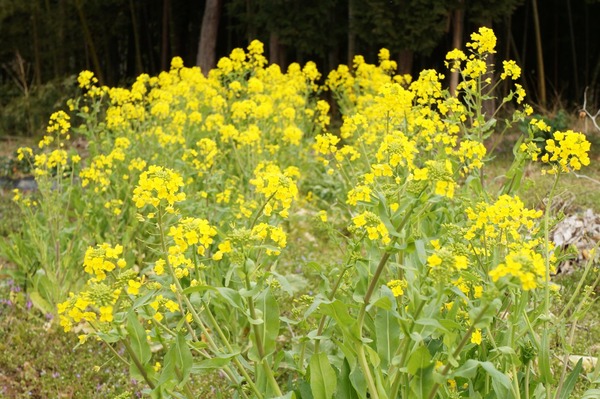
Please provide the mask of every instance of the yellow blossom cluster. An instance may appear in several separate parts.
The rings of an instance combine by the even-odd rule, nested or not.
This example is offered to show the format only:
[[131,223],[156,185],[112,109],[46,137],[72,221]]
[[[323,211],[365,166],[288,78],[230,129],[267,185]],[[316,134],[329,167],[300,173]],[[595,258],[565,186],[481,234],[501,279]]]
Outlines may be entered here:
[[591,145],[584,134],[569,130],[565,132],[554,132],[552,139],[546,140],[545,151],[547,152],[541,158],[542,162],[551,166],[547,173],[554,174],[561,172],[567,173],[571,171],[575,171],[580,170],[582,166],[586,166],[590,164],[589,151]]
[[530,248],[525,247],[513,250],[506,255],[505,260],[488,273],[494,282],[506,276],[510,276],[515,277],[521,286],[525,291],[534,289],[538,287],[539,283],[545,281],[546,275],[546,268],[544,259],[541,254],[537,253]]
[[393,280],[391,280],[387,283],[388,289],[389,287],[392,292],[392,294],[396,297],[402,296],[404,294],[404,290],[407,288],[408,284],[406,280],[402,279],[399,280],[397,279]]
[[175,226],[171,226],[168,235],[172,237],[181,252],[185,251],[190,246],[196,246],[198,255],[205,255],[206,250],[213,242],[213,237],[217,234],[217,230],[209,224],[208,220],[204,219],[192,218],[189,217],[180,219]]
[[475,208],[467,208],[466,212],[469,222],[468,228],[465,234],[465,239],[470,240],[477,238],[490,242],[497,241],[505,245],[512,243],[519,245],[521,244],[525,234],[530,234],[537,229],[535,219],[542,217],[542,210],[526,209],[524,205],[518,196],[501,195],[496,202],[492,204],[488,204],[484,202],[478,204]]
[[471,38],[472,42],[467,43],[467,47],[471,48],[476,51],[480,54],[491,53],[489,54],[495,53],[496,41],[496,37],[492,29],[485,27],[481,27],[478,31],[471,34]]
[[356,231],[360,233],[366,234],[369,240],[373,241],[380,240],[385,245],[391,241],[388,230],[385,225],[377,215],[369,211],[365,211],[360,214],[352,218],[352,228]]
[[274,210],[281,216],[287,219],[292,202],[298,195],[298,189],[294,179],[299,175],[298,169],[294,167],[289,167],[282,172],[278,166],[268,162],[266,163],[260,163],[257,167],[254,172],[255,177],[249,182],[256,187],[256,192],[263,194],[267,202],[264,208],[265,215],[270,216]]
[[150,165],[147,170],[141,174],[138,184],[134,190],[132,199],[137,208],[142,208],[147,205],[151,205],[157,209],[164,199],[167,203],[167,209],[173,210],[173,205],[177,202],[183,201],[186,197],[185,193],[179,190],[184,185],[182,177],[176,172],[170,169],[155,165]]
[[94,247],[88,247],[85,254],[83,264],[85,272],[93,276],[97,282],[106,279],[106,273],[114,270],[117,265],[121,268],[126,267],[126,263],[124,259],[119,256],[123,253],[123,248],[120,244],[113,247],[106,243],[104,243]]

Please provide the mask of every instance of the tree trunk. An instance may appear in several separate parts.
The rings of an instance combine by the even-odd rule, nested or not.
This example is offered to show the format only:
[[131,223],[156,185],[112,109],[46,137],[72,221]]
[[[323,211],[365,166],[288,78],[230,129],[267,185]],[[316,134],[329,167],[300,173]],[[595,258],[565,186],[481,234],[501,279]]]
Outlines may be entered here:
[[137,12],[133,0],[130,0],[129,2],[131,17],[133,36],[134,41],[135,57],[135,72],[136,76],[142,73],[143,69],[141,51],[140,38],[140,34],[137,21]]
[[354,8],[354,0],[348,0],[348,46],[347,63],[349,67],[352,67],[353,59],[355,55],[356,49],[356,40]]
[[41,74],[41,70],[40,48],[38,26],[38,9],[37,4],[34,8],[31,19],[32,19],[33,50],[34,56],[34,84],[38,87],[42,81]]
[[569,23],[570,43],[572,60],[573,68],[573,75],[575,84],[576,96],[580,96],[579,81],[579,73],[577,61],[576,46],[576,42],[573,25],[573,17],[571,7],[571,0],[566,1],[567,6],[567,10]]
[[273,32],[270,33],[269,42],[269,60],[271,64],[278,64],[281,68],[280,52],[280,48],[279,39],[277,34]]
[[99,85],[104,85],[104,79],[102,71],[95,44],[87,23],[87,20],[85,16],[81,2],[81,0],[76,0],[75,4],[82,27],[84,37],[86,46],[89,50],[93,65],[94,71],[98,80]]
[[168,50],[169,44],[169,20],[170,4],[170,0],[163,0],[162,25],[161,55],[161,70],[164,71],[168,69],[169,65],[169,54]]
[[402,75],[407,74],[411,75],[414,61],[414,51],[406,49],[400,51],[398,57],[398,74]]
[[[464,14],[463,1],[460,1],[459,8],[455,9],[453,14],[452,23],[452,49],[461,49],[463,40]],[[452,73],[451,71],[449,88],[451,96],[456,96],[456,89],[458,85],[459,81],[459,71],[457,70]]]
[[210,70],[216,66],[216,48],[220,15],[222,3],[222,0],[207,0],[202,21],[196,64],[200,67],[202,72],[207,75]]
[[538,100],[541,107],[544,108],[546,107],[546,97],[545,74],[543,54],[541,33],[540,26],[538,9],[536,0],[532,0],[535,33],[536,43],[536,50],[538,69],[537,73],[538,83]]

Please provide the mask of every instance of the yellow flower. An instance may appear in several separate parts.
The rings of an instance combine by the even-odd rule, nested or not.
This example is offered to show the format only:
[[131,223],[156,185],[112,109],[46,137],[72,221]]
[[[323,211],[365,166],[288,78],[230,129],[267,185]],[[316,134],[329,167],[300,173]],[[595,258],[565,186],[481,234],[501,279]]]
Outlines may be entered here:
[[155,274],[160,276],[160,275],[164,274],[164,267],[166,263],[167,262],[163,259],[160,259],[155,262],[154,270]]
[[391,289],[394,296],[396,297],[400,296],[404,294],[404,290],[407,286],[408,284],[406,280],[392,280],[387,283],[387,286]]
[[322,210],[318,212],[318,216],[320,220],[324,223],[327,222],[328,218],[327,213],[325,210]]
[[142,284],[141,283],[141,282],[130,279],[128,282],[127,293],[131,295],[137,295],[139,294],[139,290]]
[[482,341],[482,334],[480,329],[476,329],[474,330],[471,336],[471,343],[478,345],[480,345]]
[[489,54],[495,53],[496,37],[492,29],[486,27],[482,27],[476,32],[471,34],[471,38],[472,42],[466,44],[466,46],[475,50],[480,54],[491,53]]
[[449,198],[453,198],[454,197],[455,185],[457,185],[453,182],[447,181],[437,181],[436,183],[435,190],[435,194],[437,195],[444,196]]
[[183,201],[186,197],[185,193],[180,192],[180,188],[184,185],[182,177],[174,171],[160,166],[152,165],[140,176],[139,181],[133,192],[133,200],[137,208],[141,208],[149,204],[157,208],[161,201],[165,199],[170,208],[177,202]]
[[99,321],[102,322],[112,322],[113,320],[113,307],[111,306],[101,306],[99,310],[100,310],[100,317]]
[[552,174],[563,172],[577,171],[583,166],[590,165],[589,151],[591,145],[584,134],[569,130],[565,132],[555,132],[552,139],[547,139],[545,149],[546,153],[541,159],[543,163],[550,164],[551,168],[547,173]]
[[442,264],[442,260],[438,255],[434,253],[428,257],[427,262],[430,267],[436,267]]
[[80,73],[77,79],[80,88],[88,89],[92,86],[96,84],[98,82],[97,78],[94,77],[94,73],[90,71],[86,70],[85,70],[81,72]]
[[512,80],[516,80],[520,77],[521,71],[520,67],[517,65],[515,61],[511,60],[505,61],[507,60],[503,61],[503,66],[504,70],[501,76],[502,81],[503,80],[510,76]]

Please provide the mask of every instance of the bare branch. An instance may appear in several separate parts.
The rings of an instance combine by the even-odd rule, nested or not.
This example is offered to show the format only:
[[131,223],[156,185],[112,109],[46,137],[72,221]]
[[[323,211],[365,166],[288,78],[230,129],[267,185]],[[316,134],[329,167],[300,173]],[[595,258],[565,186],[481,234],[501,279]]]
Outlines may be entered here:
[[587,91],[589,87],[586,87],[585,91],[584,92],[584,100],[583,107],[580,111],[580,113],[583,113],[589,117],[594,125],[596,129],[600,131],[600,127],[596,119],[600,116],[600,108],[593,116],[587,109]]

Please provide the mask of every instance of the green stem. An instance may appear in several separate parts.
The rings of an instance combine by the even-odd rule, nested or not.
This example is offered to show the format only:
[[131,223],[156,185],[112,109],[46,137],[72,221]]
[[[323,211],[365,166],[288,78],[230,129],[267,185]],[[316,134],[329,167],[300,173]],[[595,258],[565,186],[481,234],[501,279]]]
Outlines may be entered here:
[[[457,347],[452,354],[452,358],[457,358],[464,347],[467,343],[471,336],[471,335],[475,328],[475,325],[481,320],[490,305],[491,304],[487,303],[475,319],[465,334],[463,338]],[[440,386],[440,382],[436,382],[432,388],[428,397],[428,399],[434,399],[438,390]],[[449,361],[444,368],[440,373],[442,378],[446,376],[450,370],[451,364]]]
[[[408,355],[410,349],[409,345],[411,341],[407,339],[404,346],[404,350],[400,361],[395,368],[392,364],[393,369],[388,372],[389,376],[393,375],[393,372],[397,372],[397,366],[402,367]],[[426,301],[421,301],[416,311],[406,334],[406,337],[409,337],[424,306]],[[402,374],[394,375],[393,380],[391,387],[391,398],[397,398]],[[395,358],[401,347],[399,346],[396,352],[392,358]]]
[[[357,320],[358,330],[362,340],[362,334],[366,310],[377,285],[380,277],[392,253],[387,250],[380,260],[363,299],[363,303],[360,309]],[[364,343],[361,342],[357,352],[360,364],[366,379],[372,398],[380,398],[369,366],[366,357],[364,350]],[[408,222],[417,203],[424,190],[423,189],[411,206],[407,209],[404,217],[396,228],[396,233],[402,230]],[[398,235],[395,235],[388,245],[389,249],[393,247],[398,239]]]
[[155,389],[155,385],[148,375],[144,367],[139,360],[135,354],[131,346],[127,340],[120,341],[123,343],[127,351],[129,356],[132,360],[140,373],[150,388],[153,390]]
[[550,192],[548,198],[546,206],[544,218],[545,250],[545,281],[546,279],[545,292],[544,313],[547,319],[549,319],[550,305],[550,239],[549,222],[552,202],[553,196],[559,180],[560,172],[557,172],[557,174]]
[[[192,315],[193,319],[199,327],[207,340],[208,345],[212,352],[216,354],[220,353],[219,349],[208,330],[206,328],[199,315],[187,296],[183,294],[183,289],[178,279],[175,274],[172,266],[169,261],[168,256],[165,256],[165,262],[167,265],[176,287],[176,290],[185,303],[186,306]],[[236,366],[252,390],[255,394],[257,398],[262,399],[264,396],[257,388],[253,381],[248,374],[246,370],[237,357],[233,357],[233,361]],[[162,209],[158,209],[158,225],[160,234],[162,250],[165,255],[168,253],[167,251],[163,225],[162,224]],[[230,379],[239,386],[239,383],[234,376],[234,374],[227,365],[223,368]],[[225,343],[228,348],[232,348],[225,339]]]
[[530,398],[529,386],[530,372],[530,363],[527,363],[525,367],[525,375],[524,384],[525,394],[525,398],[528,399]]
[[[351,265],[344,268],[342,272],[339,276],[334,285],[333,289],[328,297],[330,301],[334,298],[337,291],[342,281],[345,274],[352,266]],[[325,326],[325,323],[327,319],[327,315],[322,315],[319,324],[317,331],[317,337],[321,336],[322,333]],[[315,341],[314,353],[319,353],[320,339]]]
[[[553,185],[548,196],[544,217],[545,259],[545,277],[544,298],[544,310],[543,314],[544,320],[543,337],[542,342],[548,342],[549,328],[549,322],[551,317],[550,312],[550,238],[549,223],[553,196],[559,180],[560,172],[557,172]],[[550,364],[549,356],[550,352],[549,350],[541,350],[541,356],[545,357],[543,364]],[[551,398],[551,388],[549,383],[546,383],[546,397]]]
[[[262,340],[259,325],[252,323],[252,327],[254,334],[255,343],[262,366],[270,386],[276,394],[276,396],[283,396],[279,386],[275,378],[270,366],[267,361],[264,349],[264,344]],[[252,296],[249,296],[247,300],[250,316],[253,320],[257,320],[255,306]],[[247,272],[245,278],[246,284],[246,288],[249,292],[252,289],[248,274]]]
[[277,191],[276,192],[269,196],[259,209],[256,212],[256,214],[253,219],[249,228],[251,230],[255,225],[263,211],[266,206],[271,199],[276,195]]
[[[559,383],[555,395],[555,399],[559,399],[563,386],[566,375],[569,356],[569,351],[566,351],[563,358],[563,369],[560,376]],[[577,319],[572,324],[569,337],[569,346],[572,347],[572,345],[577,324]]]
[[366,356],[363,343],[360,343],[357,350],[358,360],[360,365],[364,373],[371,399],[379,399],[379,394],[369,365]]

